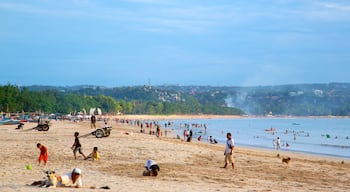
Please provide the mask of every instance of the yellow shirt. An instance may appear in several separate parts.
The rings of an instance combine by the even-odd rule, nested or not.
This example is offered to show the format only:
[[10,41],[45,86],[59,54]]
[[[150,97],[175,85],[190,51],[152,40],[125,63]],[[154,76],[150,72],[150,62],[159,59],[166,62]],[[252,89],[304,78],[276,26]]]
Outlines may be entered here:
[[96,151],[97,152],[93,151],[92,154],[92,158],[93,156],[94,160],[99,160],[100,158],[100,156],[98,152]]

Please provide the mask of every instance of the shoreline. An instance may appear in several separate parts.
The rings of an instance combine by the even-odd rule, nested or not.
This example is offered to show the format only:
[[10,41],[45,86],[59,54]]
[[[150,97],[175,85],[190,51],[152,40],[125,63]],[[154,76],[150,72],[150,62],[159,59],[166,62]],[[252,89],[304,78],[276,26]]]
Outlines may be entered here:
[[249,118],[350,118],[350,116],[266,116],[250,115],[244,116],[246,115],[221,115],[203,114],[199,114],[195,115],[189,114],[180,115],[174,114],[176,115],[101,115],[111,117],[122,119],[130,119],[151,120],[166,120],[187,119],[230,119]]
[[[145,120],[155,120],[155,121],[159,120],[163,121],[170,120],[196,120],[194,119],[202,120],[209,119],[207,120],[214,119],[236,119],[253,118],[257,118],[257,119],[261,118],[272,119],[277,117],[259,117],[255,116],[254,117],[250,116],[251,117],[232,116],[212,115],[170,115],[166,116],[162,115],[125,115],[123,116],[115,116],[118,117],[124,117],[120,119],[122,119]],[[318,152],[305,151],[294,149],[284,149],[283,151],[306,154],[319,156],[336,158],[349,160],[350,156],[330,154],[326,153]],[[251,145],[243,145],[245,144],[239,146],[247,147],[250,147],[258,149],[267,149],[274,150],[273,148],[265,147],[267,146]],[[285,118],[289,119],[300,118],[308,118],[312,119],[316,116],[291,117],[290,116],[288,117],[278,117],[283,119]],[[344,117],[322,116],[324,117],[315,117],[321,119],[328,118],[335,118],[340,119],[347,118],[349,117]],[[178,130],[174,132],[175,136],[177,134]],[[180,135],[181,137],[181,133],[178,133]],[[239,145],[237,142],[236,144]]]
[[326,158],[330,158],[334,160],[335,161],[346,161],[350,163],[350,157],[343,156],[337,155],[332,155],[320,153],[312,152],[307,152],[295,150],[278,150],[269,148],[252,146],[242,145],[237,146],[239,147],[247,150],[251,149],[256,150],[260,150],[268,152],[281,153],[290,154],[294,156],[307,156],[315,158],[322,158],[322,159]]

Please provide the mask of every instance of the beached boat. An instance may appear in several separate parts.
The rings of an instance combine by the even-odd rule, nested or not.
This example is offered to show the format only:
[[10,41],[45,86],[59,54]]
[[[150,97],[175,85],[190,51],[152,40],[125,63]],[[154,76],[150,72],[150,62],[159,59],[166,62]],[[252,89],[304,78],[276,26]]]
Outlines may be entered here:
[[0,121],[0,125],[11,125],[20,124],[20,121],[18,120],[14,120],[10,119],[8,120],[4,120]]

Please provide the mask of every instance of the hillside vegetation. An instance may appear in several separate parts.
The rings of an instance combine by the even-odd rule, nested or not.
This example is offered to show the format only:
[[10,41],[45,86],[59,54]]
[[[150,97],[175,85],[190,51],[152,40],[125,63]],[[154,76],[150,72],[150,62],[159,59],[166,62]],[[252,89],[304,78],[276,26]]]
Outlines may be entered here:
[[271,114],[276,115],[315,116],[348,116],[350,113],[350,83],[330,83],[328,84],[303,84],[272,86],[244,87],[224,87],[202,86],[141,86],[119,87],[109,88],[101,86],[91,86],[87,85],[81,86],[64,87],[42,86],[32,86],[20,88],[13,85],[0,86],[0,111],[6,112],[29,111],[39,111],[49,113],[53,112],[58,113],[68,113],[97,107],[102,109],[103,113],[146,114],[207,114],[240,115],[246,114],[259,115]]

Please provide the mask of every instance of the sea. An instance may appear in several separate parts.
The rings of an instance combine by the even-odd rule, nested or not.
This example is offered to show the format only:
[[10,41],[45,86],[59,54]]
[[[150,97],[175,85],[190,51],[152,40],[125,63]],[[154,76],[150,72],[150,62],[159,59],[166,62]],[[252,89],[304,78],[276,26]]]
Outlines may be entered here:
[[284,118],[273,117],[253,118],[234,118],[212,119],[182,119],[158,122],[164,127],[167,123],[166,129],[171,129],[177,133],[183,139],[184,129],[192,130],[193,135],[193,139],[197,139],[201,135],[202,139],[201,142],[208,142],[208,137],[211,136],[216,139],[219,143],[224,144],[226,140],[226,133],[230,132],[235,143],[235,146],[242,146],[277,150],[275,143],[278,137],[281,139],[281,150],[323,155],[337,157],[350,158],[350,118]]

